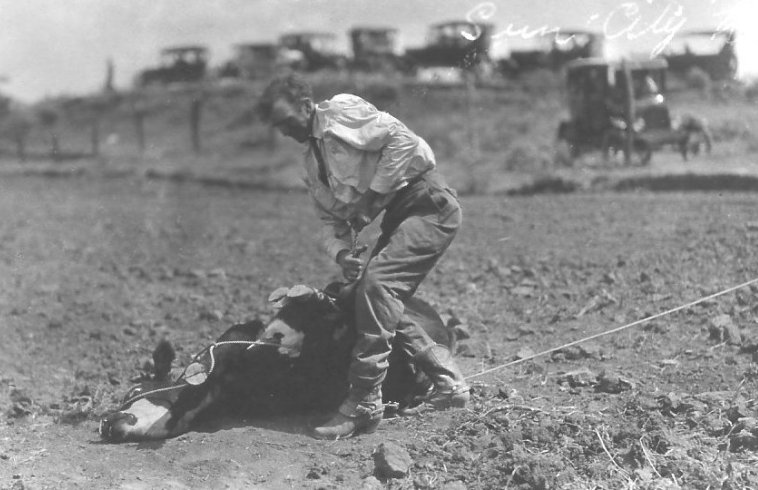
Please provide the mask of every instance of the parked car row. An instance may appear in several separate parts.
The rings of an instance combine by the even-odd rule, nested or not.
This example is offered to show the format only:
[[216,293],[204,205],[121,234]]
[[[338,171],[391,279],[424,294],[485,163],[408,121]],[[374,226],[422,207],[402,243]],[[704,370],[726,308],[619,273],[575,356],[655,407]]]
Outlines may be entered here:
[[[507,50],[507,54],[496,53],[492,41],[498,37],[494,24],[451,21],[430,25],[424,46],[406,49],[401,48],[398,29],[387,27],[356,27],[347,32],[352,55],[340,51],[338,36],[333,33],[313,31],[286,33],[275,41],[260,43],[242,43],[235,45],[233,57],[216,70],[208,70],[209,50],[202,46],[179,46],[162,49],[160,66],[144,70],[137,79],[138,86],[198,81],[210,76],[250,79],[265,78],[283,69],[311,72],[322,70],[346,70],[376,72],[397,72],[409,75],[420,75],[436,68],[473,72],[479,76],[498,76],[513,77],[530,70],[545,69],[559,70],[575,59],[604,57],[605,38],[601,33],[582,30],[565,30],[532,37],[532,47]],[[732,79],[737,75],[737,62],[734,33],[729,31],[695,31],[681,33],[670,42],[663,56],[672,72],[685,74],[694,68],[702,70],[715,80]],[[498,38],[497,45],[504,41]]]
[[352,55],[339,52],[337,34],[322,32],[300,32],[284,34],[276,42],[256,43],[242,43],[234,45],[234,56],[214,72],[208,69],[208,50],[201,46],[178,46],[162,50],[160,67],[143,70],[137,81],[139,85],[180,81],[193,82],[212,75],[250,79],[267,77],[281,69],[290,69],[307,72],[323,70],[348,70],[374,72],[397,72],[405,74],[416,74],[420,71],[439,67],[470,71],[480,74],[493,74],[509,76],[535,68],[559,68],[571,59],[600,55],[602,50],[602,35],[584,31],[571,31],[557,36],[545,36],[533,51],[513,51],[508,57],[499,56],[492,50],[495,25],[462,21],[450,21],[431,25],[428,30],[425,45],[407,49],[401,48],[398,29],[387,27],[356,27],[347,32]]

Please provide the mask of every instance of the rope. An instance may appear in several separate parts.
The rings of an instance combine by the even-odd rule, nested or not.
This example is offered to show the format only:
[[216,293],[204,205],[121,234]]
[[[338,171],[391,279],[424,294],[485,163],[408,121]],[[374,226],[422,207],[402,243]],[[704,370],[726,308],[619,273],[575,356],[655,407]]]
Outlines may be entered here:
[[[215,356],[213,352],[216,346],[221,345],[248,345],[246,351],[256,345],[266,345],[282,347],[280,344],[262,341],[244,341],[239,340],[235,341],[222,341],[214,343],[193,357],[190,365],[198,360],[201,355],[207,350],[211,358],[211,365],[207,374],[210,375],[213,371],[215,367]],[[190,384],[186,382],[183,384],[177,384],[170,386],[151,390],[146,392],[140,393],[127,400],[122,403],[120,411],[125,407],[140,399],[163,392],[170,391],[175,389],[182,388]],[[186,373],[186,368],[176,380],[178,382],[183,380]]]
[[[741,284],[731,287],[696,300],[632,322],[619,327],[595,334],[515,360],[465,377],[468,380],[494,372],[524,362],[591,340],[627,329],[688,308],[743,288],[758,282],[758,277]],[[256,345],[268,345],[283,348],[280,344],[262,341],[238,341],[222,341],[213,343],[207,349],[211,359],[211,364],[208,374],[212,373],[215,367],[215,356],[213,352],[217,345],[248,345],[247,350]],[[155,389],[148,392],[138,394],[123,403],[122,407],[147,396],[166,391],[181,388],[185,384],[178,384],[167,387]],[[193,357],[192,362],[196,362],[203,352]],[[187,368],[176,380],[179,381],[183,379]]]
[[[243,344],[248,346],[245,350],[249,350],[256,345],[264,345],[275,346],[281,348],[285,348],[277,343],[261,341],[246,341],[238,340],[236,341],[222,341],[213,343],[208,349],[211,360],[211,365],[207,374],[210,375],[213,371],[215,367],[215,357],[213,353],[216,346],[223,345],[239,345]],[[202,352],[193,358],[193,363],[197,360],[202,353]],[[185,373],[183,373],[178,379],[182,379]]]
[[138,400],[146,397],[147,396],[166,391],[169,391],[180,387],[185,385],[174,385],[172,386],[155,389],[148,392],[140,393],[127,400],[123,402],[119,411],[122,411],[124,407],[133,403]]
[[482,371],[466,377],[467,380],[497,371],[501,369],[515,365],[571,346],[630,328],[641,324],[691,307],[758,282],[758,277],[743,283],[712,294],[691,302],[641,319],[616,328],[595,334],[552,348]]

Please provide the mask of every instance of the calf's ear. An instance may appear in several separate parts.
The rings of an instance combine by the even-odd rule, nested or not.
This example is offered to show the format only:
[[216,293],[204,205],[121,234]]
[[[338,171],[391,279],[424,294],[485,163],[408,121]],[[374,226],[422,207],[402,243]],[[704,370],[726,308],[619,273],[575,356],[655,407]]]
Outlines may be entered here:
[[289,292],[289,288],[285,287],[279,287],[270,294],[268,298],[268,302],[274,303],[278,302],[287,296],[288,292]]
[[309,286],[303,285],[296,285],[291,287],[287,293],[287,297],[293,299],[307,299],[315,293],[315,289]]
[[167,339],[162,339],[154,350],[152,355],[154,363],[154,380],[159,381],[166,380],[171,369],[171,365],[176,356],[174,349],[171,344]]
[[310,298],[316,291],[314,288],[306,285],[296,285],[290,288],[282,287],[278,288],[269,295],[268,301],[272,303],[275,309],[280,309],[287,305],[290,300],[302,300]]

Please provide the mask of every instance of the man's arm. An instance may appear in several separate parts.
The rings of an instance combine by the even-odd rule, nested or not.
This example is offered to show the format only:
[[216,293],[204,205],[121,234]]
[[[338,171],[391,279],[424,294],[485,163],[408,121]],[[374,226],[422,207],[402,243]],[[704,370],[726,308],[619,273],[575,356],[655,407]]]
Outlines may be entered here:
[[337,261],[340,251],[349,251],[352,246],[352,235],[350,225],[347,221],[337,218],[326,211],[315,199],[313,202],[316,212],[321,224],[321,226],[317,236],[322,249],[326,252],[329,257]]
[[357,254],[353,254],[352,232],[348,223],[343,220],[338,219],[328,213],[314,200],[314,204],[318,215],[322,224],[319,234],[320,241],[329,256],[332,257],[342,270],[344,276],[348,281],[353,282],[359,278],[364,266],[364,260]]
[[386,201],[382,197],[384,196],[376,192],[369,188],[355,204],[356,214],[350,221],[350,226],[357,232],[361,230],[371,222],[381,211]]

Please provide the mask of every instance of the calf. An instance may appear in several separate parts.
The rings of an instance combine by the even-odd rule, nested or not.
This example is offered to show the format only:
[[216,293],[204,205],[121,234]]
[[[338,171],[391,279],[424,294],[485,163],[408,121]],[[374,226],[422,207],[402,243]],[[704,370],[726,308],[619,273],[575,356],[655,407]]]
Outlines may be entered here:
[[[352,327],[351,290],[334,283],[322,291],[305,286],[281,288],[269,297],[279,309],[268,325],[255,321],[232,326],[211,345],[204,349],[175,381],[165,379],[174,352],[165,343],[153,354],[156,361],[156,379],[138,385],[128,392],[121,407],[101,420],[99,433],[108,442],[170,438],[191,430],[198,420],[216,412],[218,408],[241,407],[249,415],[317,413],[335,410],[348,392],[347,374],[356,333]],[[413,406],[431,387],[429,380],[415,368],[401,349],[393,349],[383,390],[384,401],[391,407],[402,410]],[[411,298],[406,304],[406,314],[421,325],[437,343],[450,347],[453,339],[434,309],[422,300]]]

